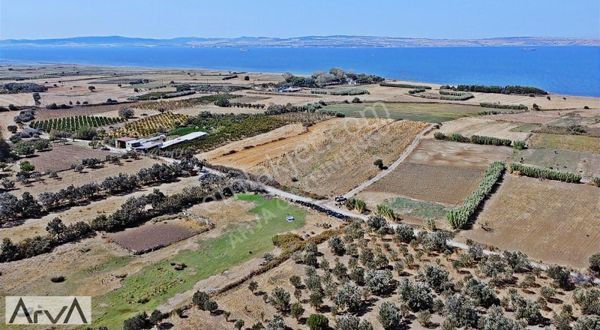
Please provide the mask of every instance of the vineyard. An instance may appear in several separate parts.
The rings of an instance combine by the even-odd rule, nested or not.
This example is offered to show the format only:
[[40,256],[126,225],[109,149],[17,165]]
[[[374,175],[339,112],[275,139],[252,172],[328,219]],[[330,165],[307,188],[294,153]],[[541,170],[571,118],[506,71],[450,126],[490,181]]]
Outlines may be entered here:
[[171,112],[166,112],[158,115],[151,116],[126,124],[122,127],[116,129],[111,132],[111,136],[118,136],[141,137],[148,136],[156,133],[169,131],[187,123],[188,116],[181,114],[175,114]]
[[67,131],[76,131],[84,127],[92,128],[105,126],[119,123],[123,121],[123,118],[113,117],[89,116],[73,116],[71,117],[53,118],[40,121],[34,121],[29,125],[33,128],[40,129],[49,132],[50,130]]

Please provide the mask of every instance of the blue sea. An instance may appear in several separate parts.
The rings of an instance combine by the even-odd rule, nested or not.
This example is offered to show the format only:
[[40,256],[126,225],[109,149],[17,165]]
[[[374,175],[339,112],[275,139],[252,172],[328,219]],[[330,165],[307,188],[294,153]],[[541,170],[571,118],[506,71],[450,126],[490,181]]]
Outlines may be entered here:
[[496,47],[394,48],[252,48],[248,49],[230,48],[139,47],[20,47],[0,48],[0,62],[39,63],[61,63],[168,68],[201,68],[239,71],[288,72],[302,74],[328,70],[334,66],[356,72],[363,72],[380,75],[387,78],[437,83],[503,85],[527,85],[539,87],[555,93],[573,95],[600,96],[600,47],[574,47]]

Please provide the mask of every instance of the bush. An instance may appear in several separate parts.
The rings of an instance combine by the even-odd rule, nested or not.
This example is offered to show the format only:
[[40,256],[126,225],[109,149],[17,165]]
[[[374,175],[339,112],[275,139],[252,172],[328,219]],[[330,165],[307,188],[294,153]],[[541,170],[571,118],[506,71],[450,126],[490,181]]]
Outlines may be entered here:
[[600,290],[596,289],[578,289],[574,295],[574,300],[581,308],[582,313],[588,315],[596,315],[600,316]]
[[328,319],[325,315],[319,314],[311,314],[308,318],[306,322],[310,330],[324,330],[328,329],[329,325],[329,321]]
[[471,143],[485,145],[506,146],[511,146],[512,142],[511,140],[507,139],[503,139],[492,137],[473,135],[470,137]]
[[501,308],[499,307],[494,307],[489,310],[488,315],[480,320],[478,328],[482,330],[523,330],[524,328],[517,322],[505,316]]
[[592,179],[592,183],[598,187],[600,187],[600,177],[595,177]]
[[600,273],[600,253],[596,253],[589,258],[589,267],[591,271],[598,273]]
[[450,297],[449,297],[446,303],[446,308],[445,310],[448,316],[448,318],[451,322],[459,327],[475,327],[478,322],[478,315],[476,310],[473,304],[470,299],[459,294],[456,294]]
[[414,312],[431,309],[434,303],[433,296],[429,287],[425,284],[420,282],[414,283],[407,279],[404,279],[398,286],[398,290],[402,301]]
[[525,141],[520,140],[516,140],[514,141],[513,142],[513,148],[518,150],[522,150],[527,148],[526,143]]
[[469,195],[461,206],[450,209],[447,215],[448,221],[453,229],[462,229],[467,225],[470,219],[477,210],[481,204],[490,193],[494,186],[504,173],[505,167],[504,163],[500,162],[493,162],[486,171],[483,179],[476,190]]
[[380,322],[384,329],[395,329],[399,328],[402,323],[402,317],[398,308],[392,303],[388,302],[384,302],[381,306],[379,312],[378,318]]
[[409,243],[413,240],[415,239],[414,231],[413,228],[408,225],[404,224],[400,224],[396,227],[395,232],[395,237],[401,242],[405,243]]
[[530,166],[516,163],[512,163],[510,166],[511,173],[516,172],[521,175],[537,178],[561,181],[571,183],[579,183],[582,177],[578,174],[567,172],[563,172],[549,169]]
[[122,108],[120,109],[119,109],[118,113],[121,118],[128,119],[133,117],[135,113],[133,109],[127,108]]

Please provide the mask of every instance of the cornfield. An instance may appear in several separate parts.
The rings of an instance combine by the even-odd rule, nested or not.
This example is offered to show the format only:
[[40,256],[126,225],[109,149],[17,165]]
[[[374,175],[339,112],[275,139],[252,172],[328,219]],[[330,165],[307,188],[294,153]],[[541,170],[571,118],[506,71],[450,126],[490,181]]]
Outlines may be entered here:
[[505,164],[501,162],[493,162],[486,171],[483,179],[476,190],[471,193],[464,201],[463,205],[450,209],[447,214],[447,218],[451,227],[454,229],[459,229],[464,228],[479,206],[492,190],[493,187],[502,175],[505,169]]
[[128,123],[121,127],[112,131],[110,135],[114,137],[119,136],[144,137],[157,133],[166,132],[187,123],[188,116],[181,114],[175,114],[171,112],[166,112],[161,114],[155,115]]
[[71,116],[73,117],[54,118],[41,121],[34,121],[29,124],[33,128],[40,129],[47,132],[51,130],[65,131],[72,132],[84,127],[93,128],[106,126],[119,123],[124,119],[117,117],[84,116]]

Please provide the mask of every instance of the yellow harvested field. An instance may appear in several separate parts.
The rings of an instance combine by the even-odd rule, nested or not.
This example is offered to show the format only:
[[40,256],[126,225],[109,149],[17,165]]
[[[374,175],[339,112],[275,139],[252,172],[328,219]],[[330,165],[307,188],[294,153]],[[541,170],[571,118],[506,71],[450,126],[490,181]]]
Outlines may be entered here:
[[372,162],[381,158],[386,165],[396,160],[413,140],[417,134],[427,126],[424,122],[398,121],[379,119],[337,118],[315,124],[299,134],[288,136],[279,132],[280,137],[268,143],[263,142],[268,139],[264,135],[247,139],[242,143],[250,147],[245,148],[238,142],[239,149],[224,147],[219,152],[199,155],[199,158],[207,159],[211,163],[238,168],[256,175],[270,176],[284,186],[322,196],[328,196],[345,193],[364,181],[376,175],[380,171]]
[[508,161],[512,156],[513,150],[508,147],[503,147],[482,145],[427,139],[421,141],[419,145],[407,159],[407,162],[417,164],[476,168],[487,168],[493,161]]
[[[600,251],[600,189],[590,185],[565,183],[554,181],[544,181],[532,178],[506,175],[500,187],[486,203],[484,209],[478,217],[473,229],[459,232],[458,237],[497,247],[501,249],[522,251],[535,260],[541,260],[546,263],[556,263],[579,268],[587,268],[589,256]],[[482,224],[489,227],[488,231],[481,229]]]
[[476,117],[466,117],[444,123],[440,129],[440,132],[447,134],[457,133],[469,137],[473,135],[486,136],[514,140],[526,140],[529,134],[521,132],[510,131],[521,124],[504,121],[497,121],[489,119],[484,119]]

